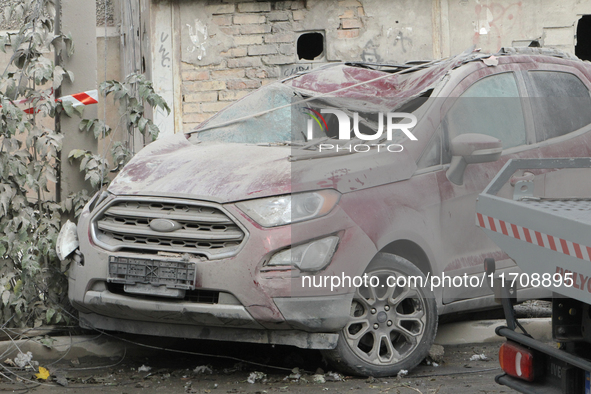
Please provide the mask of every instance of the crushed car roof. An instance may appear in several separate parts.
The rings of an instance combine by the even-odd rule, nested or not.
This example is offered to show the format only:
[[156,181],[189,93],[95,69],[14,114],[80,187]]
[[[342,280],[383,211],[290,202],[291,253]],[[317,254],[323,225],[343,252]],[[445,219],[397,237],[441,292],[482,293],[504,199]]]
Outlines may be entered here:
[[571,60],[580,60],[574,55],[554,49],[546,48],[503,48],[496,54],[479,53],[471,48],[459,55],[449,58],[432,61],[415,61],[402,64],[372,63],[344,63],[332,64],[296,75],[282,82],[307,96],[325,96],[367,100],[376,104],[385,104],[383,99],[387,98],[387,104],[390,108],[411,97],[415,97],[434,87],[448,72],[466,63],[488,59],[494,59],[515,55],[538,56],[548,56]]

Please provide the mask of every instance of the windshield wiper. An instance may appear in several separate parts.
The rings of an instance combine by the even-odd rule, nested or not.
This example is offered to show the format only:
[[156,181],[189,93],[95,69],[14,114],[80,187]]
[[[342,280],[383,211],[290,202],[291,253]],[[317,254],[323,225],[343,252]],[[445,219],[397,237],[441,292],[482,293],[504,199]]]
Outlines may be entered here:
[[303,146],[304,144],[303,142],[293,141],[279,141],[281,142],[276,142],[258,143],[255,145],[259,146],[268,147],[289,146]]

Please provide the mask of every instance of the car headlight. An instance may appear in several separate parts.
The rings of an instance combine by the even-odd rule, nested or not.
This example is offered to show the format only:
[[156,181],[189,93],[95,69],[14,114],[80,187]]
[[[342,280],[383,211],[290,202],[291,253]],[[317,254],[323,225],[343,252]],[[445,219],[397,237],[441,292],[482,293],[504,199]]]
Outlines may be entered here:
[[325,190],[272,197],[242,202],[236,205],[252,219],[260,225],[264,227],[273,227],[302,221],[323,216],[329,213],[339,201],[340,193],[334,190],[328,189]]
[[325,267],[329,264],[336,249],[339,238],[336,236],[330,236],[301,245],[280,251],[273,256],[267,265],[270,266],[291,265],[303,271],[318,271]]
[[79,244],[77,234],[77,225],[71,222],[68,219],[62,227],[58,235],[56,242],[56,253],[58,257],[63,262],[72,252],[78,248]]

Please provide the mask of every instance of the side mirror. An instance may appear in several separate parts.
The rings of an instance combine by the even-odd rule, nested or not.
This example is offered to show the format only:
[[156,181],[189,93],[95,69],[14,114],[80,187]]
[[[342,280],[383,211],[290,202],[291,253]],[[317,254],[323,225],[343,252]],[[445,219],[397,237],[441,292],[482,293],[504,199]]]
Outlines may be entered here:
[[500,158],[502,151],[502,142],[497,138],[482,134],[467,133],[457,136],[451,142],[451,149],[452,159],[449,168],[446,173],[447,178],[456,185],[462,185],[465,170],[468,164],[494,162]]

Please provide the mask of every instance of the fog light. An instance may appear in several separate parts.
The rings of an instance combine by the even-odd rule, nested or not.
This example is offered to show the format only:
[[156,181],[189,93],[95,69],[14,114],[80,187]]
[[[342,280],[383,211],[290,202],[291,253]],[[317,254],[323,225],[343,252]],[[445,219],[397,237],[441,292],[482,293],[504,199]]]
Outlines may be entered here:
[[337,236],[331,236],[288,249],[276,253],[271,259],[268,264],[269,266],[288,265],[294,266],[302,271],[317,271],[325,267],[329,264],[334,253],[339,239]]
[[534,372],[534,355],[532,351],[512,342],[506,342],[500,347],[499,354],[499,360],[502,370],[509,375],[518,378],[528,381],[533,381],[535,376]]

